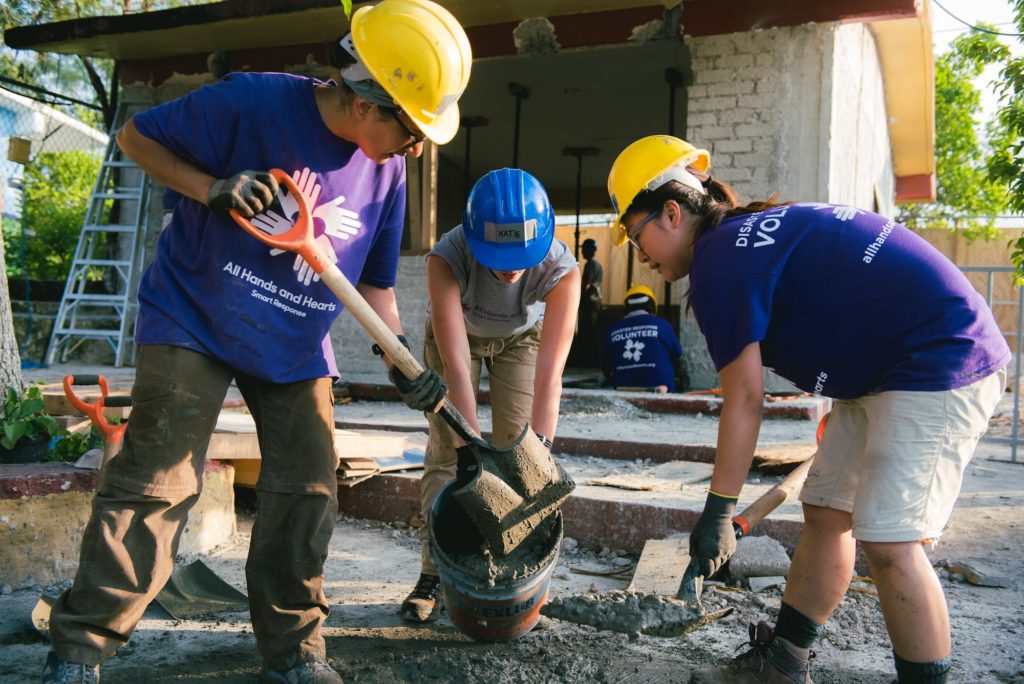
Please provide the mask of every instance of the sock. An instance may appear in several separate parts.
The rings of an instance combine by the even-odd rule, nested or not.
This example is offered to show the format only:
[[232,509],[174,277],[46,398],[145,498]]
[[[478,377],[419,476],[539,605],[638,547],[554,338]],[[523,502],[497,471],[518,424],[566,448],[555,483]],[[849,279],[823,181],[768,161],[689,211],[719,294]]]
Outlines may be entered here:
[[783,600],[774,631],[775,636],[783,638],[800,648],[809,648],[820,633],[822,626],[815,623]]
[[895,665],[899,684],[945,684],[951,665],[951,661],[949,657],[937,661],[922,663],[904,660],[894,652]]

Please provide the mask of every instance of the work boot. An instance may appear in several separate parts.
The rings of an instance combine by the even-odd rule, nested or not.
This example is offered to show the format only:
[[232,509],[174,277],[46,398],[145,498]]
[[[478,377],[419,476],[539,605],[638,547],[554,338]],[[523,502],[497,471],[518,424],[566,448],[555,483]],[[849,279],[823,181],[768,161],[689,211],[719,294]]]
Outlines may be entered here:
[[748,644],[752,649],[736,657],[724,667],[701,670],[691,674],[690,684],[811,684],[810,663],[814,656],[813,651],[797,647],[785,639],[774,636],[772,629],[764,621],[749,625],[750,640]]
[[67,662],[58,657],[54,652],[49,651],[41,676],[42,684],[97,684],[100,680],[100,669],[98,665],[89,665],[82,663]]
[[264,684],[343,684],[342,677],[325,661],[309,661],[282,672],[271,669],[264,665],[260,675],[260,681]]
[[402,618],[407,621],[419,623],[424,623],[436,620],[443,606],[443,601],[440,596],[441,592],[440,578],[435,575],[421,574],[414,589],[406,598],[402,604],[400,611]]

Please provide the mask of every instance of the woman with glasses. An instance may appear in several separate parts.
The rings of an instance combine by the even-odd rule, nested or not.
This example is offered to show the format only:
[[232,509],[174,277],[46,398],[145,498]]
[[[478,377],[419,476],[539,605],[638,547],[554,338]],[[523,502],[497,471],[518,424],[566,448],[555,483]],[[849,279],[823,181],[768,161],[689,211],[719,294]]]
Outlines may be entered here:
[[[356,10],[343,46],[350,58],[338,85],[286,74],[238,73],[133,117],[118,134],[118,144],[146,173],[170,188],[173,217],[160,237],[153,263],[141,277],[136,338],[138,349],[132,415],[121,452],[106,466],[83,539],[76,583],[54,605],[50,626],[53,647],[43,671],[43,682],[98,681],[99,664],[127,642],[143,611],[169,578],[179,538],[201,487],[205,450],[229,385],[235,381],[256,421],[262,460],[246,575],[254,634],[263,662],[261,682],[340,684],[341,678],[328,662],[321,627],[330,610],[323,589],[323,567],[338,512],[331,384],[339,376],[328,330],[343,306],[299,257],[268,248],[236,226],[227,211],[234,209],[270,233],[288,229],[301,201],[281,189],[267,170],[280,167],[293,177],[313,216],[319,249],[341,269],[394,332],[401,331],[393,289],[405,214],[405,157],[419,157],[425,137],[441,145],[454,137],[460,123],[457,102],[468,82],[472,57],[465,33],[449,12],[428,0],[387,0]],[[445,393],[437,374],[429,371],[402,385],[428,407]]]
[[945,595],[921,544],[938,540],[953,508],[966,466],[1002,394],[1010,351],[987,305],[959,269],[916,234],[890,219],[852,207],[812,202],[780,203],[770,199],[740,206],[732,189],[709,175],[709,153],[671,136],[652,136],[633,143],[620,154],[609,173],[608,188],[618,216],[612,235],[618,246],[631,241],[643,262],[670,282],[689,276],[690,304],[716,366],[723,393],[716,457],[707,502],[690,536],[691,563],[683,580],[713,575],[736,549],[731,517],[754,455],[763,404],[762,367],[769,367],[804,390],[836,400],[815,461],[801,494],[806,522],[796,548],[776,626],[751,625],[751,649],[720,669],[695,672],[690,682],[809,682],[810,646],[845,593],[853,571],[856,542],[860,542],[878,589],[900,682],[945,682],[950,664],[950,631]]
[[[461,224],[445,234],[428,255],[427,267],[430,313],[425,329],[424,359],[428,367],[442,374],[449,387],[449,399],[478,433],[477,396],[482,364],[488,370],[492,423],[490,442],[499,447],[514,443],[528,424],[549,450],[555,434],[562,386],[561,379],[573,336],[580,293],[580,273],[575,258],[565,244],[554,239],[555,219],[546,191],[537,179],[522,170],[506,168],[486,173],[471,189]],[[437,414],[428,413],[430,431],[421,486],[421,510],[425,520],[436,495],[457,475],[468,480],[476,464],[471,452]],[[401,607],[401,616],[411,622],[428,622],[436,617],[441,606],[439,573],[429,553],[429,530],[421,528],[422,558],[420,579]]]

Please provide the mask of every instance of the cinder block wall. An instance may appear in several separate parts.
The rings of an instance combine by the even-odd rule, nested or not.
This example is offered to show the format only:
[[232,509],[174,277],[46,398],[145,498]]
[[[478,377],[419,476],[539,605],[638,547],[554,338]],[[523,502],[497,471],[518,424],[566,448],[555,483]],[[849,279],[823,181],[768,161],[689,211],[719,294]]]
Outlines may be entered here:
[[[401,256],[399,262],[396,286],[396,296],[404,333],[409,342],[413,355],[423,363],[423,331],[427,316],[428,297],[426,287],[425,255]],[[374,374],[379,382],[388,382],[382,361],[371,353],[372,340],[348,312],[343,311],[332,326],[331,336],[342,381],[346,381],[346,375],[357,374]]]

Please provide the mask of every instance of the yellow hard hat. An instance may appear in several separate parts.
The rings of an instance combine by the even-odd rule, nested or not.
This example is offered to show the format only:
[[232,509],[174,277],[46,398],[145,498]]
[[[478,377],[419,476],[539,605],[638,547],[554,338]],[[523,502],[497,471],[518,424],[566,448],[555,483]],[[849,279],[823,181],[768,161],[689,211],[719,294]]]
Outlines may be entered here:
[[624,214],[641,191],[647,189],[654,190],[673,178],[664,176],[666,171],[675,167],[691,166],[706,172],[710,165],[710,155],[706,150],[696,148],[686,141],[667,135],[654,135],[639,139],[623,150],[614,162],[608,178],[608,190],[612,205],[617,215],[612,231],[613,244],[620,246],[626,242],[627,234],[621,222]]
[[639,295],[643,295],[651,299],[654,304],[655,312],[659,303],[653,292],[650,288],[644,285],[635,285],[628,289],[624,295],[623,304],[627,305],[630,299]]
[[377,5],[359,8],[351,18],[352,39],[359,56],[373,77],[431,141],[440,144],[448,143],[458,131],[460,117],[457,102],[468,84],[472,61],[471,47],[464,30],[458,22],[445,8],[428,0],[384,0]]

